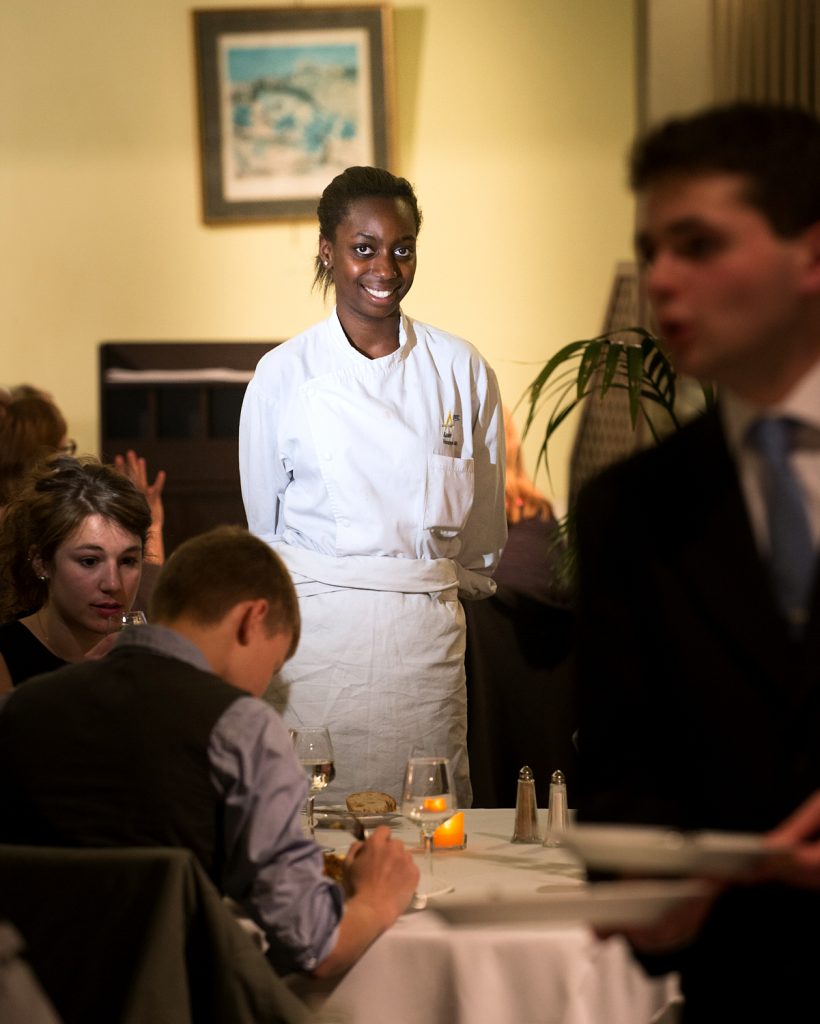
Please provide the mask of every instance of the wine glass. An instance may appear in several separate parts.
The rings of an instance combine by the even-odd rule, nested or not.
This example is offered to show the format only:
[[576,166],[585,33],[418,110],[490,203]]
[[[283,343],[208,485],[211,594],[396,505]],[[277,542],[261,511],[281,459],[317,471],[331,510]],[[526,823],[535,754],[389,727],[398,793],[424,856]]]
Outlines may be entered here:
[[426,868],[429,875],[433,875],[433,834],[438,826],[453,815],[456,809],[450,775],[448,759],[443,757],[415,757],[407,760],[402,795],[402,814],[420,826],[424,842]]
[[128,626],[136,626],[147,625],[147,618],[144,612],[140,610],[133,610],[125,613],[118,617],[118,621],[120,628],[124,628]]
[[293,737],[294,748],[299,759],[307,774],[310,788],[306,804],[307,819],[310,836],[315,838],[314,802],[316,793],[325,789],[335,778],[334,753],[328,728],[300,728]]
[[108,622],[108,633],[115,633],[120,631],[129,626],[138,626],[147,625],[147,618],[144,612],[140,610],[134,610],[111,616]]

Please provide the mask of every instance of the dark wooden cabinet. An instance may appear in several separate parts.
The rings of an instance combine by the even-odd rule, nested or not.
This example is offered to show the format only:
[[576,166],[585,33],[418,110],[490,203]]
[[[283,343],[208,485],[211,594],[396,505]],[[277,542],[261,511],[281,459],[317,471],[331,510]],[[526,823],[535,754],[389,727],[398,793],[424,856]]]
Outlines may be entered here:
[[100,450],[103,461],[113,461],[114,455],[132,448],[147,460],[151,480],[160,468],[168,473],[164,493],[166,554],[183,540],[221,523],[246,525],[240,490],[238,463],[238,424],[243,395],[257,362],[277,342],[107,342],[100,345]]

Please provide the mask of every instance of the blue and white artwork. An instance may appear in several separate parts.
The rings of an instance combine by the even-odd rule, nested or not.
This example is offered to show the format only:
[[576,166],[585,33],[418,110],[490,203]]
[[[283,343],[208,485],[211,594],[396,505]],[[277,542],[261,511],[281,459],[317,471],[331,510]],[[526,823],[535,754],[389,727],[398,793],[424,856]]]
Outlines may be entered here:
[[317,195],[335,174],[354,164],[371,164],[373,159],[370,65],[367,33],[360,29],[226,35],[220,39],[220,78],[225,199],[234,201]]

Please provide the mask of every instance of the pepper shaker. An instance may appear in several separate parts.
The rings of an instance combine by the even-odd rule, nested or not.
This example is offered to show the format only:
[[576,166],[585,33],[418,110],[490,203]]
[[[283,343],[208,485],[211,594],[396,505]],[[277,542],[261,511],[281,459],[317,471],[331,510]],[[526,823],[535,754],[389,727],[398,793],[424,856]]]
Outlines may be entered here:
[[541,834],[538,821],[538,813],[535,790],[534,776],[529,766],[524,765],[518,774],[515,825],[511,843],[541,843]]
[[549,791],[549,802],[546,832],[543,845],[550,847],[558,847],[562,845],[562,834],[566,831],[568,820],[566,783],[563,772],[557,770],[552,773]]

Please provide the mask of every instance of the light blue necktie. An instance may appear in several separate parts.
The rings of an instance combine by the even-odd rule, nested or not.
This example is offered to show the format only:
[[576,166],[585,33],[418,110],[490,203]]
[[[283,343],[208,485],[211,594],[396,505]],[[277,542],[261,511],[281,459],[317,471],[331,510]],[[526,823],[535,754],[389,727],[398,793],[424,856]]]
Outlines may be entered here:
[[773,584],[778,601],[788,620],[797,627],[802,626],[807,616],[807,605],[814,573],[815,553],[803,496],[798,480],[789,462],[790,440],[796,423],[788,418],[769,418],[756,421],[749,429],[749,438],[761,456],[764,468],[763,489],[768,518],[770,547],[770,566]]

